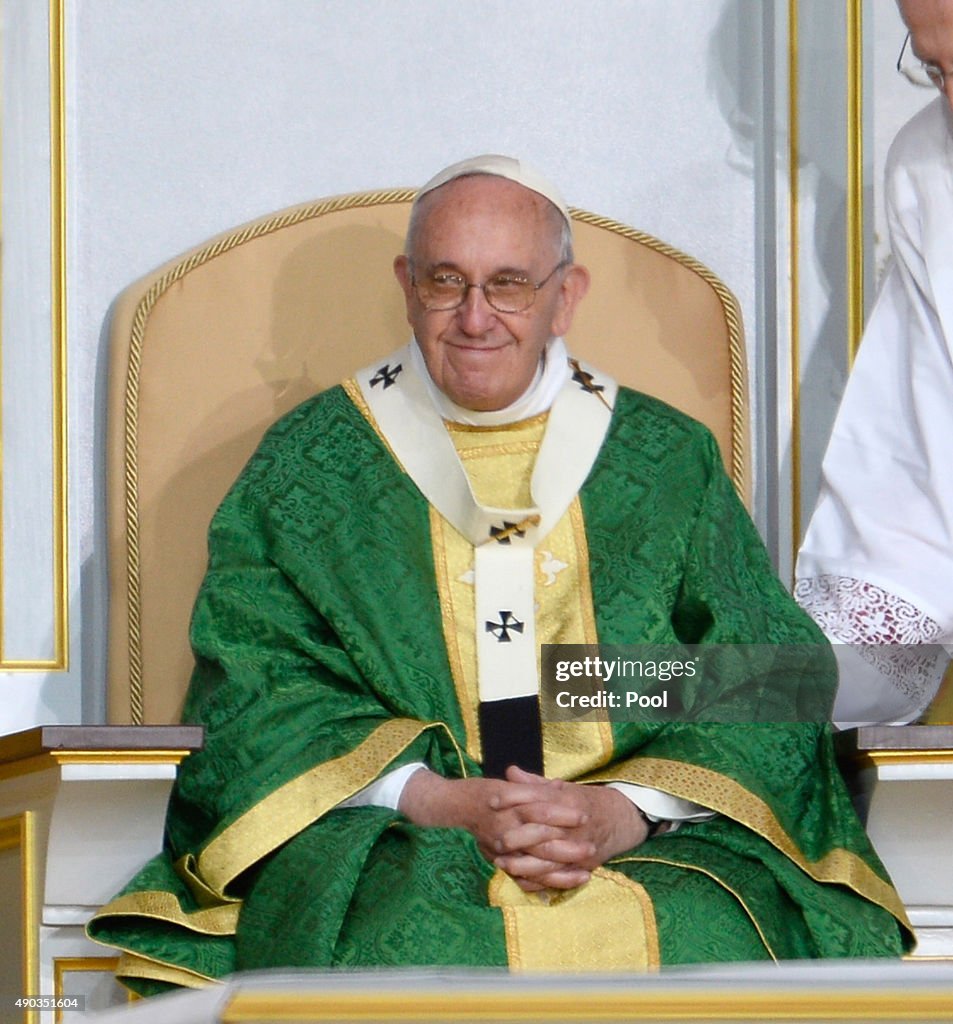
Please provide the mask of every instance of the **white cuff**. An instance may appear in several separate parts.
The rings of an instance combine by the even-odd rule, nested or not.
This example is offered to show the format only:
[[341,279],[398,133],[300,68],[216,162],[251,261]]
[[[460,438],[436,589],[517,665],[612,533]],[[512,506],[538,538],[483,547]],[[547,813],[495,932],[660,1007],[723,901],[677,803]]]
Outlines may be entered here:
[[673,824],[666,832],[675,832],[681,823],[709,820],[715,816],[715,812],[691,801],[676,797],[652,788],[630,783],[613,782],[606,785],[621,792],[651,821],[668,821]]
[[404,787],[411,776],[418,770],[427,767],[423,762],[415,762],[400,767],[382,776],[337,806],[347,808],[372,805],[397,810]]

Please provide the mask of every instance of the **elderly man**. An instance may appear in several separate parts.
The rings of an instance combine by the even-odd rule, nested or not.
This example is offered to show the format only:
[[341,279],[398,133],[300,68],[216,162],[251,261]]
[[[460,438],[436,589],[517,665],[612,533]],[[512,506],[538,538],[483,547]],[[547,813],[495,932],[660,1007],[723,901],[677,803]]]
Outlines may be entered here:
[[886,206],[892,261],[874,308],[836,420],[824,462],[821,492],[798,561],[797,598],[837,644],[842,679],[833,715],[840,723],[909,722],[920,716],[934,698],[953,646],[953,479],[950,469],[950,439],[953,427],[953,0],[901,0],[899,8],[909,30],[897,67],[913,81],[943,93],[900,130],[889,152],[886,171]]
[[[210,566],[193,617],[192,637],[197,663],[185,716],[206,726],[207,747],[185,763],[169,809],[167,848],[92,922],[91,934],[126,949],[120,973],[146,991],[162,983],[196,984],[236,969],[299,965],[496,965],[519,969],[650,969],[661,963],[827,956],[893,956],[903,949],[903,910],[857,821],[836,770],[826,726],[787,719],[774,724],[541,719],[539,644],[804,644],[825,653],[817,630],[781,588],[704,427],[570,359],[561,339],[588,287],[588,271],[573,262],[570,216],[553,186],[518,160],[483,156],[446,169],[420,190],[404,251],[394,264],[415,336],[408,347],[301,406],[272,429],[219,510],[210,530]],[[799,679],[782,675],[763,684],[796,705]]]

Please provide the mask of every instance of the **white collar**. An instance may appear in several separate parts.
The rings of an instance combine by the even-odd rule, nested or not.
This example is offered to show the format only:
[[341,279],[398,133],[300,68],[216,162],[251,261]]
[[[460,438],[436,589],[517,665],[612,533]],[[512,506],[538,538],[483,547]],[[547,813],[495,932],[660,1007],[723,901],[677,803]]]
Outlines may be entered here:
[[[611,378],[592,372],[574,360],[560,376],[563,382],[554,401],[541,405],[539,411],[551,410],[532,475],[531,486],[533,508],[521,510],[486,509],[477,501],[439,410],[428,394],[427,381],[417,370],[414,355],[414,343],[356,373],[355,378],[379,430],[397,459],[425,496],[455,528],[475,546],[485,543],[504,515],[508,519],[520,511],[520,520],[532,515],[536,524],[524,534],[531,547],[551,530],[572,501],[592,467],[607,430],[617,386]],[[541,386],[534,390],[537,398],[543,395],[549,375],[544,370]],[[563,362],[552,357],[546,363]]]
[[534,378],[524,393],[504,409],[485,412],[463,408],[454,402],[434,383],[415,338],[410,347],[410,362],[417,374],[424,382],[431,401],[442,419],[473,426],[497,426],[516,422],[533,417],[549,410],[570,375],[567,349],[562,338],[553,338],[547,345]]
[[[535,548],[564,515],[589,474],[609,427],[617,385],[609,378],[594,375],[574,360],[572,375],[561,341],[558,354],[552,347],[544,369],[526,394],[504,412],[505,422],[551,409],[530,480],[531,506],[520,509],[502,509],[480,505],[444,423],[442,403],[433,400],[434,388],[415,343],[358,372],[355,378],[375,423],[389,448],[430,504],[474,547],[474,595],[479,694],[482,702],[534,695],[539,691],[535,626]],[[547,396],[548,382],[555,377],[562,381],[554,399]]]

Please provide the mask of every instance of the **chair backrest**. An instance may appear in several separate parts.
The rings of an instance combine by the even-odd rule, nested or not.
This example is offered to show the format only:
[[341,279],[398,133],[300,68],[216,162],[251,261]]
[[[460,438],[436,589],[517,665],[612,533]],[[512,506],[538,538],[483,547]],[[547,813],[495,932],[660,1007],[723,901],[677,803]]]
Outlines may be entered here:
[[[269,424],[306,397],[330,386],[407,341],[410,333],[390,263],[401,248],[413,190],[397,190],[346,196],[294,207],[235,229],[175,259],[126,289],[116,302],[111,320],[108,481],[110,585],[109,720],[116,723],[163,723],[177,721],[191,669],[187,632],[191,608],[206,565],[206,530],[214,510]],[[651,237],[607,219],[574,210],[577,258],[592,270],[593,284],[567,340],[572,351],[624,383],[662,398],[706,423],[713,430],[738,491],[747,499],[748,412],[742,327],[736,300],[711,272],[694,260]]]

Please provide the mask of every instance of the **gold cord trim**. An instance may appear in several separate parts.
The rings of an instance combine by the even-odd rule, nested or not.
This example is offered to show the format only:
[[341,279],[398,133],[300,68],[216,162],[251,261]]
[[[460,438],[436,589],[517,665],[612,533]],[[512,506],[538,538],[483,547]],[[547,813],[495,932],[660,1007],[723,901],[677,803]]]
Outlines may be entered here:
[[358,409],[364,418],[374,427],[378,436],[382,436],[378,428],[377,429],[375,420],[360,388],[355,379],[351,378],[346,378],[341,385],[351,401]]
[[728,892],[736,899],[751,921],[771,959],[777,963],[778,959],[753,913],[737,891],[727,884],[718,876],[712,872],[696,865],[655,856],[651,857],[636,855],[625,856],[613,858],[610,864],[635,862],[645,862],[658,863],[677,868],[697,872],[709,878]]

